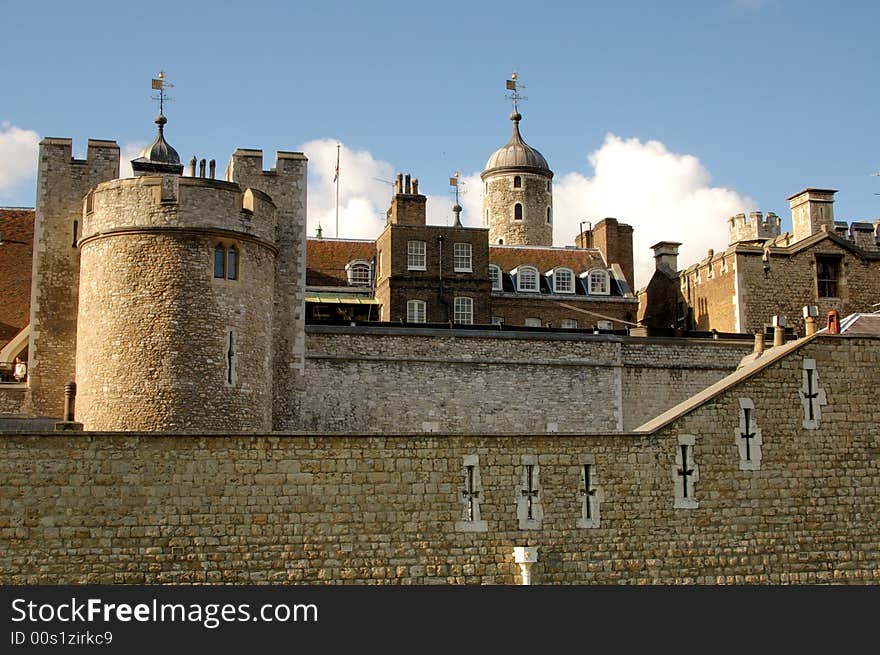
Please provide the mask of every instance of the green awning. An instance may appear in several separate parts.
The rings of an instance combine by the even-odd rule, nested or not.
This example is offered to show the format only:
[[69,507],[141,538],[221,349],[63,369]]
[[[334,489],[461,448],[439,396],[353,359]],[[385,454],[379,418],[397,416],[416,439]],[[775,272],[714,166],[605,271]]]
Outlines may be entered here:
[[379,304],[375,298],[368,296],[358,294],[330,293],[313,293],[306,296],[306,302],[330,304],[345,304],[368,305],[375,305]]

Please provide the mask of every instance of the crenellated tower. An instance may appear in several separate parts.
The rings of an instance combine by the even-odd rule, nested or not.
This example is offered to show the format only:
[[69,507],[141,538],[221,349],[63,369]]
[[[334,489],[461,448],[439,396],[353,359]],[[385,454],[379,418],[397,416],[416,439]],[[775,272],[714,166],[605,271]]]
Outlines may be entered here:
[[27,410],[30,415],[62,417],[65,384],[76,379],[75,355],[77,340],[77,311],[80,275],[80,256],[79,243],[82,232],[82,206],[84,196],[97,184],[118,177],[120,149],[115,141],[88,140],[86,160],[74,159],[72,155],[72,140],[67,138],[45,138],[40,142],[38,167],[31,296]]

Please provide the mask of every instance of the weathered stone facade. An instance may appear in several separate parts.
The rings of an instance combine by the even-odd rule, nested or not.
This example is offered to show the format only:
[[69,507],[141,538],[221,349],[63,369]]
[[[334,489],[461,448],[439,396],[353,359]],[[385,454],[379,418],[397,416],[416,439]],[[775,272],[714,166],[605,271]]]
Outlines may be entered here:
[[86,160],[72,158],[72,140],[60,138],[46,138],[40,142],[37,184],[37,196],[35,221],[28,368],[29,392],[26,402],[28,414],[37,415],[62,416],[64,385],[76,379],[75,358],[80,259],[77,242],[81,234],[82,202],[84,195],[99,183],[119,177],[119,146],[113,141],[88,140]]
[[[483,196],[483,222],[489,229],[489,242],[493,244],[518,245],[552,245],[553,224],[552,209],[552,184],[550,176],[519,171],[510,171],[491,174],[485,177],[484,184],[487,188]],[[514,178],[521,178],[521,187],[514,187]],[[521,205],[521,218],[517,218],[515,207]]]
[[[236,431],[271,430],[273,292],[275,275],[275,206],[266,194],[216,180],[165,176],[118,180],[100,185],[86,198],[81,246],[81,275],[77,348],[78,420],[92,430],[192,430],[221,429]],[[214,257],[217,246],[236,250],[235,279],[216,278]]]
[[[819,337],[728,385],[655,430],[643,433],[556,435],[356,435],[166,436],[141,434],[9,435],[0,436],[0,475],[5,501],[0,507],[0,579],[5,583],[354,583],[373,584],[516,583],[521,577],[511,554],[514,546],[538,546],[532,583],[880,583],[880,540],[874,519],[880,512],[880,474],[876,456],[880,410],[866,389],[880,386],[880,339]],[[751,399],[764,436],[760,469],[742,470],[734,436],[743,397]],[[804,430],[799,392],[803,359],[814,360],[827,398],[818,430]],[[516,509],[525,461],[540,467],[541,527],[523,530]],[[466,462],[478,462],[484,531],[463,531]],[[677,502],[682,442],[687,447],[685,465],[700,475],[690,486],[690,503]],[[584,521],[584,494],[589,493],[602,520]],[[583,489],[585,461],[591,468],[589,489]]]
[[424,334],[403,328],[375,328],[315,325],[307,328],[307,377],[292,399],[298,419],[284,428],[317,432],[503,432],[526,431],[534,433],[629,430],[728,374],[751,349],[751,343],[677,339],[659,340],[629,337],[515,332],[486,332],[462,330]]

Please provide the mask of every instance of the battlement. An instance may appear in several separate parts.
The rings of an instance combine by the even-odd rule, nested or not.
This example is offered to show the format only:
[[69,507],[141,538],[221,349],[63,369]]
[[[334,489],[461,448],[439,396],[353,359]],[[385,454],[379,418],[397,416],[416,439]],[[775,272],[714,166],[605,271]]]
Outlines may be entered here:
[[238,148],[233,152],[226,170],[226,180],[232,182],[237,182],[242,174],[273,176],[299,175],[299,162],[304,162],[308,159],[303,153],[288,151],[276,151],[276,157],[275,166],[268,170],[263,168],[263,151],[259,149],[244,149]]
[[274,245],[276,238],[276,207],[270,196],[259,190],[241,188],[238,184],[207,178],[193,178],[168,175],[120,179],[104,183],[87,194],[83,202],[83,242],[109,231],[166,228],[237,232]]
[[781,232],[781,220],[774,212],[767,212],[766,216],[760,211],[751,211],[747,217],[745,213],[737,214],[729,219],[729,245],[744,241],[766,240],[778,237]]

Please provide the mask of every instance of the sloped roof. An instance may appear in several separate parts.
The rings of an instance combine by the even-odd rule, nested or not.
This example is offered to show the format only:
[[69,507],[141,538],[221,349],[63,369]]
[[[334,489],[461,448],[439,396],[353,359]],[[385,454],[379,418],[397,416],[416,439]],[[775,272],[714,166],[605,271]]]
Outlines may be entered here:
[[348,286],[347,276],[345,268],[348,263],[355,260],[361,260],[370,262],[376,257],[376,242],[368,240],[326,239],[307,239],[306,250],[306,286]]
[[503,272],[509,272],[518,266],[525,265],[535,266],[542,274],[557,267],[571,268],[576,276],[593,268],[607,269],[606,264],[599,249],[591,249],[530,246],[496,245],[489,245],[489,263],[499,266]]
[[880,336],[880,314],[874,313],[870,314],[864,313],[850,315],[841,322],[840,329],[841,333],[854,336],[859,335]]
[[4,241],[0,245],[0,349],[29,323],[35,210],[28,208],[0,208],[0,232]]

